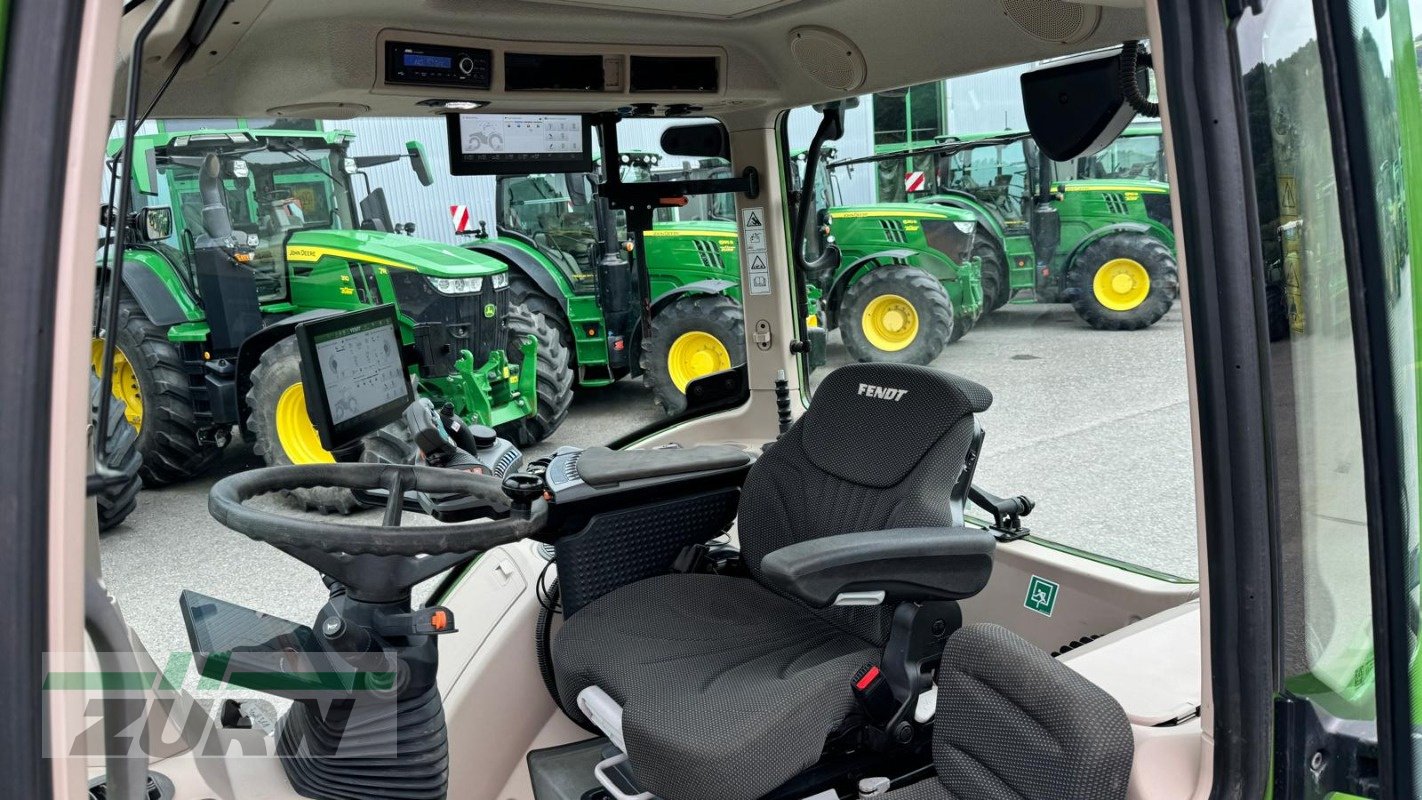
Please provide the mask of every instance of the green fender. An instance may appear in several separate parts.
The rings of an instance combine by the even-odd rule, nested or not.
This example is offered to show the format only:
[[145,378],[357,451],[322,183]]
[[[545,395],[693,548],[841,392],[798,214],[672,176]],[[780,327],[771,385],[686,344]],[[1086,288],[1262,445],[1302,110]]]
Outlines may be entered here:
[[1107,236],[1123,233],[1145,234],[1162,242],[1174,253],[1175,249],[1174,237],[1166,227],[1153,223],[1124,222],[1106,226],[1095,230],[1078,242],[1062,260],[1058,268],[1065,267],[1063,275],[1070,273],[1078,257],[1087,247]]
[[865,270],[880,262],[890,263],[896,260],[904,261],[927,272],[941,282],[956,276],[955,266],[937,255],[935,251],[909,248],[895,248],[865,255],[846,265],[841,265],[828,287],[822,287],[822,295],[825,301],[821,305],[826,329],[833,330],[838,324],[838,308],[846,291]]
[[951,191],[944,194],[936,195],[916,201],[929,204],[940,205],[960,209],[974,214],[977,222],[988,230],[997,239],[999,250],[1007,236],[1000,217],[975,198],[965,193],[955,191]]
[[562,272],[534,247],[512,237],[502,236],[496,239],[488,239],[465,245],[466,249],[485,254],[497,259],[506,264],[510,271],[527,276],[542,291],[557,303],[566,316],[568,312],[568,302],[574,291]]
[[125,254],[122,278],[125,287],[151,321],[158,325],[167,326],[188,322],[202,322],[205,316],[191,289],[174,264],[157,250],[130,248]]

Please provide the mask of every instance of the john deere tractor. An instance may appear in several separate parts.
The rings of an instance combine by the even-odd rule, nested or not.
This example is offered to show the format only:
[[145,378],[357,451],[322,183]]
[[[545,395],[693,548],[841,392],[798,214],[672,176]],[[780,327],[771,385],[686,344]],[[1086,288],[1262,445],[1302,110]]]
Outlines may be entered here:
[[[813,194],[817,230],[806,245],[818,253],[833,247],[838,257],[818,260],[825,266],[808,277],[825,328],[839,328],[846,347],[859,361],[887,361],[927,364],[937,357],[946,344],[957,341],[971,329],[984,309],[980,268],[973,255],[975,224],[971,214],[951,208],[909,203],[842,205],[836,179],[832,173]],[[713,199],[677,210],[679,220],[698,217],[722,220],[729,201]],[[731,173],[723,164],[704,162],[670,174],[676,177],[724,177]],[[797,187],[806,153],[794,153],[792,175]],[[825,148],[826,159],[834,150]]]
[[[1038,303],[1070,302],[1083,321],[1102,330],[1133,330],[1151,326],[1169,310],[1179,292],[1168,184],[1143,177],[1080,178],[1058,179],[1058,165],[1042,155],[1027,132],[1007,132],[940,139],[936,144],[834,162],[833,169],[871,162],[880,163],[880,194],[969,212],[977,222],[975,253],[983,262],[982,278],[987,311],[996,310],[1023,289],[1032,291]],[[1105,174],[1124,160],[1116,157],[1110,164],[1077,159],[1068,174]],[[1156,157],[1141,167],[1141,176],[1162,170],[1157,130],[1154,135]],[[1146,147],[1152,142],[1150,129],[1136,129]]]
[[[571,352],[577,386],[589,388],[607,385],[627,375],[642,375],[659,404],[671,414],[686,407],[685,388],[692,379],[733,366],[743,358],[745,343],[740,303],[737,236],[733,223],[659,223],[644,233],[650,318],[643,336],[643,309],[624,218],[597,194],[597,174],[513,174],[498,177],[496,235],[490,235],[486,225],[467,233],[475,236],[468,249],[508,265],[511,297],[545,318]],[[619,168],[629,181],[647,179],[657,154],[622,152]]]
[[[97,365],[105,336],[115,336],[115,391],[138,433],[146,485],[163,485],[195,475],[214,462],[236,426],[269,464],[331,462],[308,417],[293,327],[302,321],[380,304],[396,305],[410,370],[422,394],[525,445],[550,435],[566,415],[570,388],[555,376],[567,372],[568,354],[546,319],[510,301],[505,263],[465,249],[412,237],[413,225],[394,226],[381,188],[370,190],[363,168],[408,159],[424,185],[431,183],[418,142],[409,142],[403,155],[351,157],[352,133],[320,130],[315,122],[213,120],[157,123],[157,132],[133,137],[137,168],[129,186],[137,212],[114,223],[128,226],[129,243],[121,272],[123,287],[113,330],[106,330],[108,308],[95,315],[94,350]],[[393,460],[407,458],[409,443],[390,433],[368,443],[368,453]],[[100,291],[115,272],[107,245],[99,252]],[[352,184],[362,178],[369,190],[358,204]]]

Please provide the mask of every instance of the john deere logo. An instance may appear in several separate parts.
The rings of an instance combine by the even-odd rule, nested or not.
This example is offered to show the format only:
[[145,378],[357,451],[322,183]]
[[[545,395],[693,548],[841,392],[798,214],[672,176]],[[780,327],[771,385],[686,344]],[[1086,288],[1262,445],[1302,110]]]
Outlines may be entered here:
[[496,313],[496,308],[494,304],[490,303],[485,305],[483,311],[485,318],[493,318]]
[[1030,580],[1024,604],[1026,608],[1048,617],[1052,615],[1059,588],[1058,584],[1043,578],[1033,575]]

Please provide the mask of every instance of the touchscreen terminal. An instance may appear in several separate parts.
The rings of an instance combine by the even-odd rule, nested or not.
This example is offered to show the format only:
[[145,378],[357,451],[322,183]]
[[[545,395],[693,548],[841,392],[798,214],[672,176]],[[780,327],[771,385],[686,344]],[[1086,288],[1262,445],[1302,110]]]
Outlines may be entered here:
[[575,114],[451,114],[446,116],[451,175],[466,175],[592,172],[591,124],[583,116]]
[[308,412],[325,449],[333,451],[356,443],[363,437],[398,419],[414,397],[403,353],[394,305],[384,305],[373,308],[305,322],[296,326],[303,382],[309,388],[305,391]]

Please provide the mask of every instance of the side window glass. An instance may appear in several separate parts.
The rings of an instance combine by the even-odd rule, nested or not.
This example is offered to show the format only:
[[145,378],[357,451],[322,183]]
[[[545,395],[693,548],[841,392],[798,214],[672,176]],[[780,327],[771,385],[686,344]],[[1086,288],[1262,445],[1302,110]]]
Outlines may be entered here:
[[[1324,98],[1321,56],[1311,2],[1269,3],[1261,15],[1247,14],[1238,31],[1266,273],[1264,288],[1269,316],[1269,347],[1281,531],[1281,591],[1286,687],[1294,693],[1311,698],[1335,715],[1369,719],[1373,714],[1372,610],[1362,436],[1353,333],[1330,121]],[[1392,105],[1385,91],[1372,100]],[[1395,134],[1389,153],[1398,153]]]

